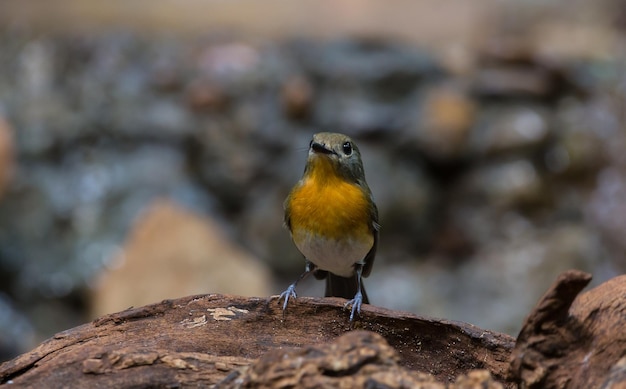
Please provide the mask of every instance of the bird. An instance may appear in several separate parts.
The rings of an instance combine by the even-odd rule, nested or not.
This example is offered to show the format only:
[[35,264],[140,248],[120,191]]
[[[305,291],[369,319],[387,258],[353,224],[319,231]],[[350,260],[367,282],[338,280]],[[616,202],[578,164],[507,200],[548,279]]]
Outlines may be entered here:
[[353,323],[355,312],[360,315],[362,303],[370,304],[361,279],[371,274],[379,238],[378,210],[366,180],[359,149],[350,137],[341,133],[321,132],[313,135],[309,145],[304,174],[291,190],[284,203],[284,223],[290,233],[293,242],[305,259],[305,270],[279,297],[279,302],[284,299],[283,312],[285,312],[290,298],[296,299],[296,285],[312,273],[317,279],[326,279],[325,297],[341,297],[349,300],[343,308],[351,307],[349,322]]

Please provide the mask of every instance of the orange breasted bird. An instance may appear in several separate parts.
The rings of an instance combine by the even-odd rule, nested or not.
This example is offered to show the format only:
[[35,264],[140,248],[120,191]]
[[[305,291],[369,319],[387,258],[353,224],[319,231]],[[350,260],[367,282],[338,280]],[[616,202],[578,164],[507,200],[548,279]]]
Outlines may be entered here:
[[290,298],[296,298],[295,288],[298,282],[310,274],[314,274],[317,279],[326,279],[325,297],[339,297],[350,299],[344,306],[351,306],[350,322],[352,322],[355,312],[360,313],[362,303],[370,303],[362,283],[362,277],[367,277],[371,271],[377,247],[379,233],[378,212],[365,178],[363,166],[359,150],[354,142],[347,136],[339,133],[316,133],[310,142],[306,166],[301,180],[293,187],[284,204],[285,212],[284,221],[297,248],[305,256],[305,272],[280,295],[279,301],[284,298],[283,311],[286,307]]

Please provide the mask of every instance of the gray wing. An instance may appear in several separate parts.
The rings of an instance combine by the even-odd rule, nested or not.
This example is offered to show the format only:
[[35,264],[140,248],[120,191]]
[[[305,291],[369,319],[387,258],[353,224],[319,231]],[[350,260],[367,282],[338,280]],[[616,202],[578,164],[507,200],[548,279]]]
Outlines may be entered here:
[[380,226],[378,223],[378,211],[376,205],[372,201],[372,218],[371,231],[374,238],[374,242],[372,247],[364,259],[364,265],[362,271],[362,276],[367,277],[371,272],[373,265],[378,244],[379,236],[379,232]]

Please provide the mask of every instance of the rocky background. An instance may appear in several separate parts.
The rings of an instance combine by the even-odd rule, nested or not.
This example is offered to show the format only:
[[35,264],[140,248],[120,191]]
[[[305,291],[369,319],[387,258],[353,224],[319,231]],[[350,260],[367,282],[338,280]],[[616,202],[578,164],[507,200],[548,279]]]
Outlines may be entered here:
[[[381,242],[373,272],[365,282],[373,304],[462,321],[516,335],[526,314],[560,271],[574,267],[594,274],[596,285],[626,270],[626,47],[624,38],[626,3],[618,1],[533,3],[480,1],[473,10],[451,1],[432,11],[425,0],[414,6],[439,13],[441,23],[433,23],[431,14],[387,9],[398,25],[371,22],[380,10],[369,2],[343,3],[339,10],[327,5],[328,16],[338,12],[348,20],[345,25],[330,17],[328,30],[314,32],[320,22],[313,17],[308,30],[272,29],[265,18],[242,22],[242,33],[227,23],[193,28],[193,12],[163,19],[169,23],[112,23],[106,9],[77,8],[68,0],[46,15],[46,10],[3,4],[0,14],[0,361],[29,349],[50,335],[105,313],[195,293],[228,293],[263,296],[280,293],[303,269],[303,261],[282,226],[282,201],[303,171],[309,137],[317,131],[341,131],[355,138],[362,152],[367,178],[380,210]],[[309,279],[298,288],[301,295],[321,295],[323,284]],[[347,32],[336,26],[359,26],[358,20],[371,27]],[[68,28],[63,9],[80,28]]]

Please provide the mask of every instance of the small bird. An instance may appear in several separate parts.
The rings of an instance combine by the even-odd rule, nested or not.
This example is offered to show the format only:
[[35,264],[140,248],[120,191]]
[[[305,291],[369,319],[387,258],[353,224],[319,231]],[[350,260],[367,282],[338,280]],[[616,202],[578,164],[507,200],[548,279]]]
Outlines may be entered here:
[[371,271],[377,247],[379,234],[378,211],[366,182],[359,150],[351,138],[343,134],[323,132],[314,135],[309,145],[308,156],[303,176],[293,188],[284,203],[285,214],[284,221],[297,248],[305,256],[305,272],[280,295],[279,300],[284,298],[283,310],[285,310],[290,298],[296,298],[295,290],[297,283],[312,273],[318,279],[326,279],[325,297],[339,297],[350,299],[344,307],[351,306],[350,323],[354,318],[355,312],[360,313],[362,303],[370,303],[362,283],[362,277],[367,277]]

